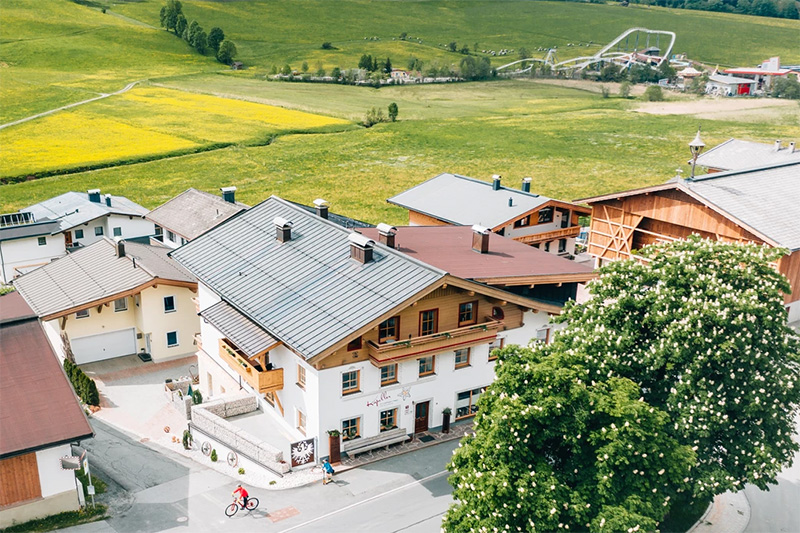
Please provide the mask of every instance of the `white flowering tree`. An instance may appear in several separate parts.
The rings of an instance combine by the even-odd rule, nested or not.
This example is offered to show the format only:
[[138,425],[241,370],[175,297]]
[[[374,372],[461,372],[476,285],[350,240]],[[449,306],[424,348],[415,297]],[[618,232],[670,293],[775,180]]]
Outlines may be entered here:
[[610,264],[590,286],[591,299],[581,305],[568,305],[561,319],[568,322],[550,346],[508,347],[500,353],[496,381],[481,398],[476,419],[476,436],[465,440],[450,464],[457,503],[446,513],[445,528],[449,531],[549,531],[563,528],[599,531],[653,530],[678,495],[705,498],[750,482],[764,489],[789,462],[798,445],[791,440],[800,396],[800,341],[787,326],[782,294],[789,291],[788,281],[772,266],[785,251],[751,245],[716,242],[695,238],[644,248],[640,253],[644,261],[621,261]]

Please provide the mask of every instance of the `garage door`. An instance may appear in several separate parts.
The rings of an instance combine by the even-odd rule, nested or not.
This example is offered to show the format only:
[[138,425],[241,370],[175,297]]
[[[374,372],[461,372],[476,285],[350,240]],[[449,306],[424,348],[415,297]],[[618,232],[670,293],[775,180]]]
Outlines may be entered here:
[[106,333],[71,339],[70,344],[77,364],[89,363],[137,353],[135,327]]

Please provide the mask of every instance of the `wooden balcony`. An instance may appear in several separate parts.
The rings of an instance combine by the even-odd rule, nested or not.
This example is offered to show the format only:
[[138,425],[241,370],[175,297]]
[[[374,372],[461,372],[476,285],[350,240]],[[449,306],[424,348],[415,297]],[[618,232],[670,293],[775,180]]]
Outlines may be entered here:
[[373,364],[377,364],[404,359],[421,357],[434,354],[439,352],[464,348],[480,344],[487,344],[495,339],[499,330],[503,328],[503,322],[487,317],[480,323],[434,334],[381,344],[370,341],[366,342],[369,355]]
[[578,225],[546,232],[529,235],[513,237],[513,240],[521,242],[529,245],[556,240],[564,238],[572,238],[577,237],[581,230],[581,226]]
[[220,358],[224,361],[234,370],[251,386],[259,393],[275,392],[283,389],[283,368],[268,370],[260,370],[256,367],[245,357],[239,351],[235,346],[225,339],[220,339],[219,344],[220,347],[219,352]]

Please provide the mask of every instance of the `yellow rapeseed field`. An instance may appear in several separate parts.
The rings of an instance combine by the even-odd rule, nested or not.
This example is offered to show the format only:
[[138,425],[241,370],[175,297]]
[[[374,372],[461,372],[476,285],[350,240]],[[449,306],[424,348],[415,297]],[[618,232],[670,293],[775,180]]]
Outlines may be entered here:
[[189,140],[150,130],[139,128],[108,118],[90,115],[82,111],[63,112],[0,130],[0,174],[7,176],[82,165],[191,148],[197,144]]

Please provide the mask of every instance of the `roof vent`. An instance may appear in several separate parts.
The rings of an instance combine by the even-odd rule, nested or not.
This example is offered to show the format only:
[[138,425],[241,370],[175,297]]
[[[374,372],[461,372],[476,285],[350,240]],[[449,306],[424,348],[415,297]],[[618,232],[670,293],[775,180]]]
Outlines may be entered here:
[[125,257],[125,248],[124,241],[118,238],[114,241],[116,257],[121,258]]
[[776,152],[781,150],[781,142],[780,140],[776,140],[775,142],[774,149]]
[[397,228],[384,223],[379,223],[377,227],[379,234],[379,242],[386,245],[391,248],[396,248],[395,241],[396,234]]
[[488,228],[478,225],[473,225],[472,228],[473,233],[472,244],[472,249],[477,252],[482,253],[488,253],[489,249],[489,239],[490,231]]
[[273,221],[275,225],[276,229],[276,237],[277,241],[282,243],[290,241],[292,237],[291,232],[292,227],[293,223],[281,217],[275,217]]
[[373,260],[374,241],[359,233],[354,232],[349,234],[348,239],[350,243],[350,257],[362,264],[367,264]]
[[530,192],[530,188],[532,179],[531,177],[525,177],[522,182],[522,191],[528,193]]
[[329,209],[329,202],[323,199],[319,198],[313,201],[313,203],[316,209],[316,214],[320,217],[324,219],[328,219]]
[[492,189],[496,191],[500,189],[501,185],[501,175],[496,174],[492,176],[493,183],[492,184]]
[[796,150],[796,141],[795,143],[794,141],[789,143],[789,151],[790,153],[794,153]]
[[220,188],[222,195],[223,200],[230,203],[235,203],[235,192],[238,188],[234,186],[229,186],[231,187],[226,187]]
[[87,191],[89,201],[95,203],[101,203],[101,200],[100,189],[92,189]]
[[106,206],[111,207],[112,205],[112,197],[110,194],[106,194],[105,197],[105,202]]
[[508,201],[508,205],[509,207],[513,207],[513,197],[509,197]]

